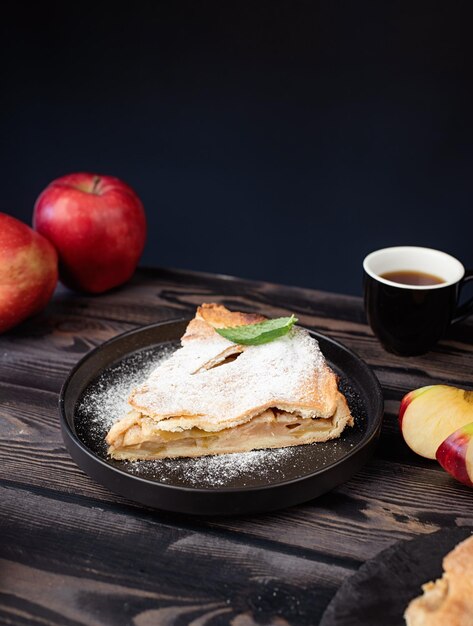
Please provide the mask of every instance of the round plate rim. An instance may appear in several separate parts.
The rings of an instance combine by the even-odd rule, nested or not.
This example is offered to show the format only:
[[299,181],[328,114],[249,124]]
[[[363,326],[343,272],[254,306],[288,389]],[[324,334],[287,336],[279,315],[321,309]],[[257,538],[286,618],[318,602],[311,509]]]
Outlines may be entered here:
[[187,317],[179,317],[137,327],[118,334],[85,353],[71,369],[60,390],[58,404],[62,429],[63,439],[65,429],[71,441],[94,462],[100,464],[103,468],[116,474],[149,486],[170,491],[188,492],[205,495],[212,494],[229,494],[237,492],[256,492],[270,490],[275,488],[294,485],[321,474],[347,461],[373,442],[378,435],[381,427],[384,410],[384,400],[381,386],[371,367],[352,350],[336,340],[324,334],[307,327],[299,325],[317,339],[321,338],[347,353],[361,364],[370,378],[376,393],[376,414],[372,419],[371,431],[358,442],[348,454],[324,467],[298,477],[258,486],[206,488],[168,484],[133,475],[109,464],[98,456],[85,445],[73,430],[66,415],[65,406],[65,397],[69,386],[74,376],[84,363],[105,347],[132,335],[162,327],[179,323],[189,322],[191,318]]

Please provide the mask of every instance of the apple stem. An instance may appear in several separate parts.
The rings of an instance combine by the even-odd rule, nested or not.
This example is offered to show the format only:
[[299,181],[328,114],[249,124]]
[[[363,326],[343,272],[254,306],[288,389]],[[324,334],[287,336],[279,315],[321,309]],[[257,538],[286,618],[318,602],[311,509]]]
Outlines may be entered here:
[[99,176],[95,176],[93,180],[93,182],[92,193],[95,194],[97,193],[98,187],[101,181],[101,180]]

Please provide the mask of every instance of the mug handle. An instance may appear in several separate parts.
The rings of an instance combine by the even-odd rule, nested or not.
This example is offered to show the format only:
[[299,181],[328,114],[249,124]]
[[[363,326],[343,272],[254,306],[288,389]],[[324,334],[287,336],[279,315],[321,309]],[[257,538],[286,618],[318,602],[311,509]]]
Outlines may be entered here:
[[[457,307],[452,323],[456,323],[464,319],[468,316],[473,313],[473,295],[461,305]],[[473,270],[465,270],[465,274],[461,282],[460,289],[460,293],[463,288],[465,284],[473,280]]]

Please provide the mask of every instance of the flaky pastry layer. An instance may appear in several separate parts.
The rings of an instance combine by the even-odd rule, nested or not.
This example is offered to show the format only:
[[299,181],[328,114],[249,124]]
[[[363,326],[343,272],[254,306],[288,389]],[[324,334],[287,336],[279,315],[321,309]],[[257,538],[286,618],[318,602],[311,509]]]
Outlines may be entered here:
[[195,427],[212,432],[245,423],[269,408],[294,413],[304,418],[331,417],[336,409],[338,393],[336,376],[328,366],[315,339],[305,330],[296,327],[286,336],[266,344],[255,346],[237,345],[218,335],[213,328],[221,326],[234,326],[261,320],[260,316],[229,312],[221,305],[206,305],[199,308],[195,319],[190,322],[182,341],[182,347],[152,372],[143,385],[133,391],[130,397],[130,405],[142,414],[163,422],[162,429],[177,431]]

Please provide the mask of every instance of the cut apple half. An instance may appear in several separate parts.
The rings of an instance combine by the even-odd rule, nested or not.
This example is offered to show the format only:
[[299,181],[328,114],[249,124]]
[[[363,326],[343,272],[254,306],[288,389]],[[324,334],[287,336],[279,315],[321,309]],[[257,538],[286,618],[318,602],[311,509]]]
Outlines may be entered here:
[[408,446],[416,453],[426,458],[435,459],[438,448],[452,433],[473,421],[473,392],[446,385],[433,385],[414,390],[406,395],[401,402],[399,421],[402,434]]
[[462,427],[446,438],[437,450],[436,457],[442,467],[457,480],[473,488],[473,422]]

